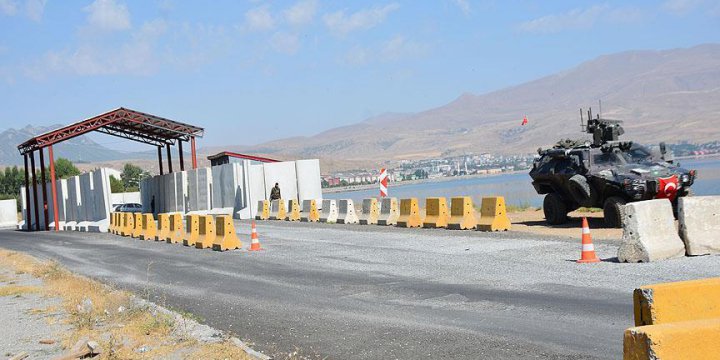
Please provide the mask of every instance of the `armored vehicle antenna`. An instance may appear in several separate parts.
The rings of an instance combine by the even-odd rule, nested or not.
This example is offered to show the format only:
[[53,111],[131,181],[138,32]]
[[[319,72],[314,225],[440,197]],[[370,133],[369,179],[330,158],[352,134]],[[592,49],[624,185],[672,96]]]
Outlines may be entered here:
[[590,107],[587,112],[587,122],[584,124],[583,112],[580,108],[582,132],[583,131],[587,133],[593,135],[593,147],[599,147],[609,142],[614,142],[618,141],[620,135],[624,134],[624,130],[621,125],[623,121],[619,120],[602,119],[598,113],[594,119],[592,115],[592,110]]

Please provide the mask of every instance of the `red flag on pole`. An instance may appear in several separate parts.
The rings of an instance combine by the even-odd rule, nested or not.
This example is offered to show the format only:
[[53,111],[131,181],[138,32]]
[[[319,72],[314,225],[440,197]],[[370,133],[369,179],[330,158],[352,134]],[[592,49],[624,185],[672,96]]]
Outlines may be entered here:
[[521,125],[523,126],[527,124],[528,122],[528,121],[526,114],[523,118]]

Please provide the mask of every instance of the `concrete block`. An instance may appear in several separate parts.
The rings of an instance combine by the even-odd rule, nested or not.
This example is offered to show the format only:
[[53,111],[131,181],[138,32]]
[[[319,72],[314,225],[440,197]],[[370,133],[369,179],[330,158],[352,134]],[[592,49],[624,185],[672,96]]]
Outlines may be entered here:
[[645,201],[635,202],[625,205],[623,215],[623,232],[622,243],[618,250],[618,259],[622,262],[648,262],[685,256],[685,247],[675,227],[672,207],[668,199],[655,199]]
[[695,196],[691,197],[681,197],[678,201],[678,218],[680,226],[680,235],[684,242],[687,255],[698,255],[715,254],[720,253],[720,196]]
[[336,223],[338,216],[338,212],[336,200],[327,199],[323,201],[323,205],[322,210],[320,216],[320,222],[327,223]]
[[143,203],[140,192],[125,192],[121,193],[111,193],[110,197],[112,205],[124,204],[129,203],[134,203],[141,204]]
[[286,209],[288,205],[287,202],[290,199],[298,199],[297,178],[295,162],[291,161],[285,162],[267,163],[263,164],[264,172],[265,193],[269,195],[276,182],[279,184],[281,191],[281,196],[286,202]]
[[297,199],[292,199],[289,201],[290,205],[290,206],[287,210],[287,215],[285,219],[285,220],[292,221],[300,221],[301,216],[300,211],[300,204]]
[[318,159],[310,159],[308,160],[299,160],[295,161],[297,182],[297,191],[300,202],[313,199],[319,202],[322,202],[321,174],[320,169],[320,163]]
[[510,230],[511,224],[506,212],[505,199],[501,195],[496,197],[483,197],[481,204],[481,216],[478,222],[477,229],[481,231],[505,231]]
[[[95,219],[94,194],[92,182],[92,173],[86,173],[79,175],[80,191],[83,201],[79,204],[78,211],[78,223],[86,223]],[[79,225],[84,228],[86,225]]]
[[362,208],[362,213],[359,217],[359,223],[362,225],[377,224],[379,216],[380,211],[378,202],[376,198],[369,198],[363,199]]
[[[265,181],[264,169],[263,165],[257,164],[255,165],[248,163],[247,167],[248,171],[248,184],[250,204],[255,203],[258,201],[268,198],[265,191],[266,186]],[[252,211],[249,218],[257,217],[257,208],[252,206]]]
[[80,219],[80,210],[82,202],[82,193],[80,189],[80,185],[79,176],[69,178],[67,181],[68,187],[68,198],[66,214],[66,228],[68,224],[67,222],[73,222],[73,227]]
[[472,198],[468,196],[456,197],[451,198],[451,202],[450,217],[447,228],[449,229],[458,230],[473,229],[477,226],[477,222],[475,214],[475,210],[473,205]]
[[423,227],[428,228],[443,228],[447,227],[450,216],[448,211],[447,202],[445,197],[435,197],[431,198],[427,198],[425,203],[426,205],[426,216],[423,222]]
[[284,220],[287,215],[287,211],[285,206],[286,202],[284,199],[278,199],[270,201],[270,215],[269,220]]
[[656,284],[643,286],[634,290],[633,296],[635,325],[638,326],[663,324],[675,322],[713,318],[720,318],[720,277],[703,279]]
[[10,199],[8,200],[0,200],[0,228],[5,228],[16,227],[18,223],[17,212],[17,201],[14,199]]
[[699,320],[664,324],[660,325],[644,326],[630,328],[625,331],[623,342],[623,360],[668,359],[719,359],[718,344],[720,344],[720,318]]
[[188,193],[188,206],[185,212],[196,211],[206,211],[211,209],[212,173],[210,168],[199,168],[187,171]]
[[337,223],[342,224],[359,224],[359,219],[355,211],[354,201],[350,199],[339,199],[338,214]]
[[318,209],[316,200],[305,200],[302,204],[302,212],[300,220],[302,222],[318,222],[320,218],[320,214]]
[[397,220],[399,216],[399,208],[397,198],[391,197],[382,198],[380,213],[377,224],[382,226],[395,225],[397,224]]
[[420,214],[419,202],[417,198],[409,198],[407,199],[401,199],[400,206],[400,211],[396,226],[401,227],[411,228],[418,227],[423,227],[423,217],[421,213]]

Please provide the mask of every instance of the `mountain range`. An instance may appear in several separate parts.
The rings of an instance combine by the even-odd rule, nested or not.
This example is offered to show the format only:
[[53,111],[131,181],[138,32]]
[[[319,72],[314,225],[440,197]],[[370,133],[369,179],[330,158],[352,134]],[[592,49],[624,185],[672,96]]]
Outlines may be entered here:
[[[567,70],[526,83],[479,95],[466,93],[446,105],[416,113],[390,113],[368,119],[356,124],[331,129],[312,136],[281,139],[253,146],[206,147],[201,151],[205,154],[225,150],[253,153],[282,159],[297,158],[320,158],[332,168],[348,168],[360,164],[374,164],[385,161],[428,158],[475,153],[515,154],[532,152],[539,147],[551,145],[562,138],[580,138],[588,136],[580,132],[580,108],[593,107],[594,114],[599,112],[598,101],[602,101],[602,117],[624,120],[625,139],[646,143],[687,141],[702,142],[720,139],[720,44],[705,44],[690,48],[629,51],[599,57]],[[108,160],[113,157],[128,159],[129,155],[104,148],[88,139],[80,137],[59,146],[71,160],[93,161]],[[15,147],[41,128],[26,127],[20,130],[8,130],[0,134],[0,164],[17,163],[21,160]],[[529,120],[527,125],[520,125],[525,114]]]

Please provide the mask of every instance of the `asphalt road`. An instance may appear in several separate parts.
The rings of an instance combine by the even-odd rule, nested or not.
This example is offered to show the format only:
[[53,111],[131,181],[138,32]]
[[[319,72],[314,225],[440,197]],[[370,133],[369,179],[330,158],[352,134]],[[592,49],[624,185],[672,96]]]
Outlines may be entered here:
[[[720,256],[687,258],[648,264],[621,264],[614,262],[618,243],[611,241],[595,242],[600,257],[608,260],[598,264],[575,264],[580,249],[579,240],[529,237],[518,233],[490,234],[470,232],[274,222],[259,222],[258,229],[264,251],[251,253],[244,250],[222,253],[157,242],[148,242],[104,234],[58,233],[28,233],[0,230],[0,247],[27,252],[39,257],[56,259],[73,271],[131,290],[162,305],[194,313],[208,325],[231,332],[254,345],[257,350],[282,358],[295,349],[308,358],[325,357],[332,359],[511,358],[618,358],[622,354],[622,331],[632,325],[632,291],[636,286],[663,281],[718,276]],[[249,242],[249,224],[237,222],[243,241]]]

